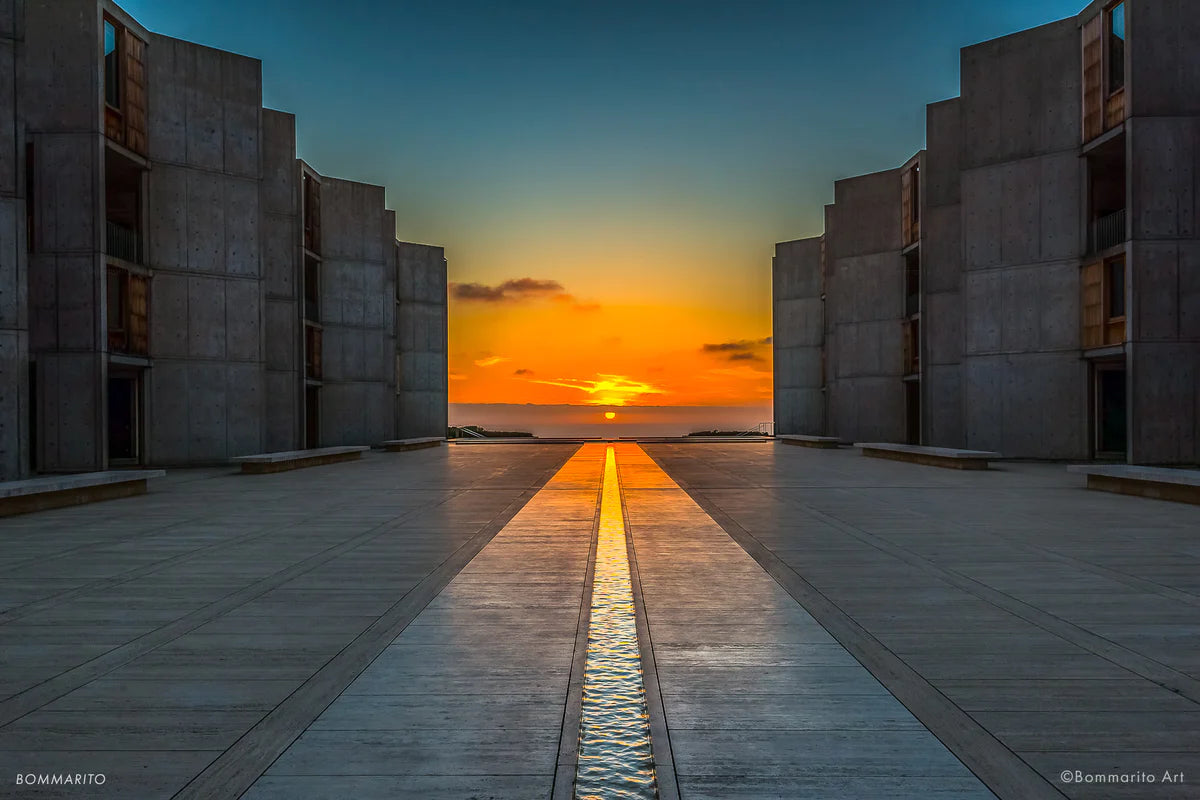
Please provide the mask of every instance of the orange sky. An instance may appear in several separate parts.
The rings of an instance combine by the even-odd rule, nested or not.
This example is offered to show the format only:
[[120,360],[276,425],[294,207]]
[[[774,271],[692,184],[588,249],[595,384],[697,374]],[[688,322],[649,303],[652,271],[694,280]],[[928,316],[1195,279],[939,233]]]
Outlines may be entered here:
[[[486,283],[459,280],[451,285],[450,316],[450,403],[482,403],[587,404],[601,406],[709,406],[760,405],[771,400],[770,319],[759,287],[741,303],[719,286],[693,287],[674,293],[673,303],[630,302],[626,297],[578,296],[552,277],[514,277]],[[647,284],[630,279],[629,285]]]

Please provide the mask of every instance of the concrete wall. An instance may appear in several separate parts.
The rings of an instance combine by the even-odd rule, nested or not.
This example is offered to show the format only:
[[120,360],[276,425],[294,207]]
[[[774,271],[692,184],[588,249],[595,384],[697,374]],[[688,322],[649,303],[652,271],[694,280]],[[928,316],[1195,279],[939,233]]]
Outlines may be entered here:
[[395,316],[396,278],[394,213],[385,209],[385,193],[382,187],[322,177],[321,199],[322,231],[321,310],[323,330],[323,382],[320,409],[321,439],[324,446],[372,444],[395,437]]
[[18,123],[17,96],[19,82],[17,52],[22,35],[23,15],[18,13],[17,0],[0,0],[0,140],[0,480],[12,480],[27,476],[29,471],[28,305],[27,290],[25,178],[24,163],[24,133]]
[[444,248],[408,243],[396,243],[397,278],[396,331],[397,371],[396,420],[396,438],[446,436],[448,407],[447,321],[447,269]]
[[45,472],[102,469],[106,459],[105,392],[106,374],[102,247],[104,142],[101,130],[100,41],[100,10],[94,0],[27,0],[18,98],[27,138],[35,147],[34,251],[28,258],[29,347],[36,366],[37,467]]
[[959,154],[961,129],[961,101],[955,99],[927,106],[927,150],[922,162],[921,264],[922,268],[922,402],[924,443],[930,446],[960,447],[964,442],[962,359],[963,355],[962,250],[962,214]]
[[301,278],[299,200],[300,170],[296,159],[295,116],[281,112],[263,110],[263,181],[260,192],[262,216],[262,252],[265,354],[265,450],[272,452],[296,449],[302,445],[301,388],[303,381],[303,357],[301,319]]
[[1159,0],[1129,4],[1129,95],[1132,117],[1126,122],[1131,243],[1128,264],[1129,297],[1133,298],[1127,316],[1130,419],[1130,463],[1200,464],[1200,302],[1200,49],[1200,16],[1191,0]]
[[963,369],[965,446],[999,451],[1010,457],[1087,458],[1087,366],[1080,356],[1080,273],[1082,182],[1079,137],[1081,126],[1080,33],[1073,18],[965,49],[962,54],[961,133],[964,337]]
[[834,205],[827,212],[826,256],[827,260],[826,305],[829,434],[853,441],[904,441],[906,435],[901,323],[904,307],[904,269],[901,255],[901,170],[892,170],[836,182]]
[[263,451],[265,440],[264,355],[260,193],[261,65],[259,61],[166,37],[152,35],[149,48],[149,142],[153,166],[149,180],[148,260],[153,271],[150,330],[153,368],[149,370],[148,459],[153,464],[209,463]]
[[776,244],[773,266],[774,417],[776,434],[824,435],[826,428],[822,367],[824,336],[823,282],[820,237]]

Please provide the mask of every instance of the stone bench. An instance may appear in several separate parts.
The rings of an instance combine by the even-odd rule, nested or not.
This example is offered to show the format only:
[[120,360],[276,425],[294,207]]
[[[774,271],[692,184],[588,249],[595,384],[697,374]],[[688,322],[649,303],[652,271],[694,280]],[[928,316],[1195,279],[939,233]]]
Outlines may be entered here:
[[1128,495],[1195,504],[1200,504],[1200,471],[1121,465],[1072,465],[1067,468],[1070,473],[1086,475],[1088,489],[1111,492]]
[[1001,454],[995,452],[966,450],[885,443],[857,443],[853,446],[860,448],[864,456],[916,463],[924,465],[965,470],[986,470],[989,466],[989,461],[1002,458]]
[[444,437],[425,437],[423,438],[411,438],[407,439],[391,440],[381,443],[380,448],[389,452],[399,452],[425,448],[429,448],[438,447],[445,441]]
[[841,443],[839,439],[835,437],[814,436],[806,435],[779,435],[774,437],[786,444],[823,449],[837,449]]
[[166,473],[161,470],[114,470],[109,471],[67,475],[46,476],[24,480],[0,483],[0,516],[6,516],[138,495],[148,492],[148,479],[163,477]]
[[232,458],[231,463],[240,464],[243,473],[250,474],[274,473],[339,462],[360,459],[363,453],[369,450],[369,446],[341,446],[323,448],[252,455]]

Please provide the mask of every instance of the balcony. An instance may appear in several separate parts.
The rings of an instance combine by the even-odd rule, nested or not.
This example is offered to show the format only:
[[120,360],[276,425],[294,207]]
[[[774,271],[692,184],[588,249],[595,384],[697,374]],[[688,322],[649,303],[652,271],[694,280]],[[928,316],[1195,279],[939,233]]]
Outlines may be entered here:
[[106,221],[106,255],[134,264],[141,264],[141,236],[134,230],[111,221]]
[[1122,209],[1098,218],[1089,225],[1088,253],[1101,253],[1124,243],[1127,239],[1126,226],[1126,209]]

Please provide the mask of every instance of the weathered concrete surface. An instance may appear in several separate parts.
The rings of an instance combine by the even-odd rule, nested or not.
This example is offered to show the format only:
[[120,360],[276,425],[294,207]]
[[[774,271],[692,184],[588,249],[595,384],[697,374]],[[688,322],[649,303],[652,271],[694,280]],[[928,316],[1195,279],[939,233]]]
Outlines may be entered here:
[[270,452],[302,446],[301,388],[303,380],[303,332],[301,326],[301,236],[298,206],[300,171],[296,157],[296,118],[292,115],[264,109],[262,113],[263,173],[260,195],[262,218],[262,256],[265,368],[265,415],[264,448]]
[[959,446],[965,442],[962,373],[963,341],[962,268],[962,214],[959,154],[961,130],[961,102],[958,98],[927,106],[927,152],[922,164],[923,202],[921,217],[922,358],[922,422],[925,444],[933,446]]
[[0,0],[0,75],[13,76],[13,80],[0,81],[0,480],[16,480],[29,474],[28,303],[26,249],[26,209],[25,200],[23,131],[18,123],[16,90],[19,83],[16,73],[21,34],[17,26],[23,22],[18,12],[16,0]]
[[[359,462],[248,479],[227,470],[175,470],[139,498],[1,520],[5,548],[0,558],[0,692],[0,797],[58,796],[12,785],[16,772],[104,772],[107,784],[88,789],[87,797],[169,798],[208,768],[224,783],[245,775],[236,768],[249,764],[255,778],[271,761],[254,766],[263,752],[283,751],[389,642],[378,637],[407,621],[455,572],[445,572],[473,541],[480,547],[577,448],[538,445],[432,449],[404,454],[371,454]],[[251,753],[221,754],[242,740],[255,744]]]
[[1130,234],[1133,240],[1128,262],[1131,297],[1128,362],[1131,406],[1129,457],[1130,463],[1200,464],[1200,433],[1195,424],[1200,415],[1200,58],[1194,45],[1200,35],[1200,24],[1193,6],[1171,0],[1152,4],[1130,4],[1131,44],[1129,58],[1131,117],[1126,123],[1127,152],[1129,159]]
[[149,178],[148,264],[154,270],[150,342],[154,368],[147,371],[147,462],[166,465],[222,462],[231,457],[265,450],[263,311],[260,232],[261,112],[261,61],[155,34],[149,44],[149,147],[154,165]]
[[[1007,463],[991,472],[956,472],[861,458],[849,451],[820,451],[776,445],[652,446],[645,449],[745,546],[761,548],[760,563],[774,564],[772,574],[792,587],[821,624],[861,649],[861,660],[897,658],[885,683],[940,739],[980,732],[1036,769],[1050,788],[1072,798],[1192,798],[1200,775],[1200,616],[1200,554],[1193,532],[1200,527],[1200,508],[1086,491],[1059,466]],[[1184,772],[1187,783],[1172,785],[1065,785],[1057,777],[1065,769],[1089,772]],[[979,773],[974,758],[990,759],[986,748],[958,754]]]
[[385,210],[385,191],[382,187],[323,177],[321,187],[322,262],[321,271],[321,312],[323,329],[323,369],[320,408],[322,446],[351,445],[379,442],[394,437],[396,383],[395,366],[395,213]]
[[818,237],[777,244],[773,261],[773,328],[775,433],[780,434],[822,434],[825,430],[824,374],[822,356],[824,341],[824,284],[821,259],[821,239]]
[[1080,359],[1080,223],[1082,203],[1079,150],[1081,107],[1080,33],[1073,18],[963,49],[959,163],[961,168],[963,356],[964,440],[950,444],[975,449],[1000,451],[1012,457],[1087,458],[1087,364]]
[[447,327],[447,266],[443,247],[398,242],[396,246],[396,374],[396,434],[398,438],[444,437],[447,429],[448,397]]
[[906,436],[901,324],[904,313],[904,263],[902,258],[901,215],[902,186],[900,169],[838,181],[835,185],[835,204],[827,210],[826,255],[827,264],[825,329],[828,384],[826,433],[850,441],[904,441]]

